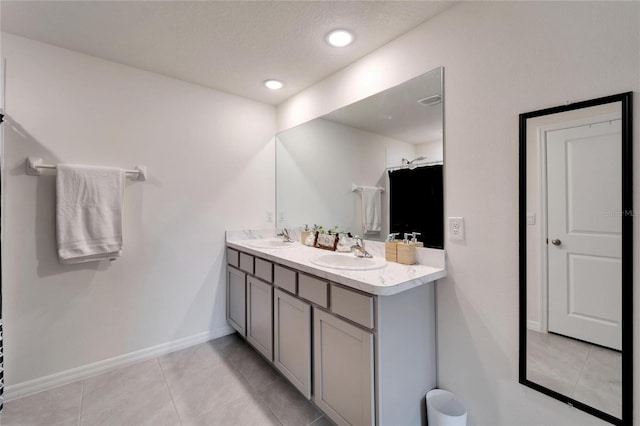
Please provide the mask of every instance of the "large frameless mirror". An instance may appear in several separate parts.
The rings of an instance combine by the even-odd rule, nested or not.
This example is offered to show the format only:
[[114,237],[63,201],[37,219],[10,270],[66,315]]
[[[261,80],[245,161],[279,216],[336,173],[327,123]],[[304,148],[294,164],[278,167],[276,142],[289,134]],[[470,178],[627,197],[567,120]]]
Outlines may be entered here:
[[[276,135],[276,200],[278,215],[278,227],[298,228],[306,224],[318,224],[328,228],[337,227],[372,240],[384,240],[388,233],[420,232],[418,239],[427,247],[443,248],[443,68],[438,68],[415,78]],[[374,214],[366,214],[370,207],[365,198],[380,196],[378,211]]]
[[632,406],[632,215],[632,136],[631,92],[527,113],[520,115],[520,382],[526,385],[615,424],[631,424]]

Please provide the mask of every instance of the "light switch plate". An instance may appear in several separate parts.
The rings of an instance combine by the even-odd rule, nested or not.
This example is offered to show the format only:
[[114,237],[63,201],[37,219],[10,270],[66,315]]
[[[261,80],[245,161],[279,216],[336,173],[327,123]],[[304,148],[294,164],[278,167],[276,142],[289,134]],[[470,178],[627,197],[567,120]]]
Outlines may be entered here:
[[270,223],[273,222],[274,218],[274,216],[273,211],[267,211],[266,214],[266,222]]
[[278,213],[278,221],[280,222],[284,222],[285,220],[285,211],[281,210]]
[[460,217],[448,217],[449,237],[450,240],[465,240],[464,218]]
[[526,220],[527,225],[535,225],[536,221],[536,216],[535,212],[528,212],[527,211]]

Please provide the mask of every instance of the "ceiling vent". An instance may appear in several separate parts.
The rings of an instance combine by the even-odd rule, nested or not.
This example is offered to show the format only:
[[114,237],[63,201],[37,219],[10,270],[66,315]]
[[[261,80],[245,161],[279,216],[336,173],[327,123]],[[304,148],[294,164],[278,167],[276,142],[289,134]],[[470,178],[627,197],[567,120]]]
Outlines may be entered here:
[[417,103],[426,106],[433,106],[441,103],[442,101],[442,96],[438,94],[437,94],[418,100]]

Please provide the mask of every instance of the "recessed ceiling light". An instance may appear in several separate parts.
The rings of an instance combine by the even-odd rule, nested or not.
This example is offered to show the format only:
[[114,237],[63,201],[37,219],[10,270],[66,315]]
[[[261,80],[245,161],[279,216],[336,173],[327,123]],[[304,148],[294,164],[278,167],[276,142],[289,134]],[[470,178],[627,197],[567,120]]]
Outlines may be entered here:
[[341,29],[335,30],[329,33],[326,38],[327,42],[331,45],[335,47],[344,47],[352,43],[354,38],[352,33],[346,30]]
[[269,79],[269,80],[264,81],[264,85],[268,88],[272,90],[276,90],[281,89],[284,85],[281,81],[273,79]]

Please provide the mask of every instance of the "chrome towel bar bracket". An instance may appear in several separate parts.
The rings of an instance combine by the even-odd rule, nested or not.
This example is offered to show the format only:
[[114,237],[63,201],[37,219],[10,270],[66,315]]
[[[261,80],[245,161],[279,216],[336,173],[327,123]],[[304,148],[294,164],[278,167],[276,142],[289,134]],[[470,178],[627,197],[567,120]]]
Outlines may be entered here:
[[[29,175],[38,176],[42,174],[42,169],[55,169],[58,167],[56,165],[48,164],[44,164],[42,158],[32,157],[28,157],[26,160],[26,173]],[[145,181],[147,176],[147,165],[136,165],[133,170],[125,170],[125,173],[129,175],[137,180],[141,181]]]

